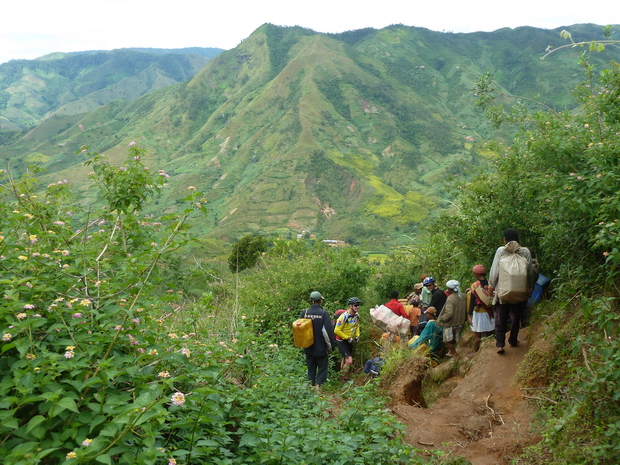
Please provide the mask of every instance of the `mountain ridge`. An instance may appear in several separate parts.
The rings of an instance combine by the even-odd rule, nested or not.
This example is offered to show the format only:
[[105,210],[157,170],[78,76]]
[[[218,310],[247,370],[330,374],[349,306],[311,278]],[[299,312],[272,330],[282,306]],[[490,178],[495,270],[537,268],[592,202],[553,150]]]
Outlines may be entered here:
[[119,99],[132,100],[152,91],[188,79],[199,71],[209,60],[205,55],[213,55],[215,49],[204,49],[203,53],[166,52],[162,49],[143,50],[120,49],[116,50],[49,54],[36,60],[12,60],[0,65],[0,133],[17,132],[30,127],[56,115],[83,113],[93,111],[106,103]]
[[[552,60],[539,60],[546,45],[564,45],[557,32],[528,28],[487,33],[454,34],[396,25],[378,30],[353,31],[344,35],[321,34],[298,26],[288,28],[265,24],[234,48],[218,55],[189,80],[164,87],[130,102],[111,102],[89,114],[53,117],[15,143],[3,146],[5,157],[24,170],[27,158],[45,160],[41,165],[50,171],[49,177],[73,175],[84,183],[84,199],[89,198],[84,171],[76,165],[75,151],[88,144],[120,164],[128,142],[135,140],[147,149],[152,165],[167,170],[171,181],[160,202],[169,205],[190,185],[205,193],[211,215],[199,227],[204,236],[228,241],[248,233],[274,234],[292,237],[302,230],[355,243],[384,244],[417,232],[450,197],[446,182],[451,178],[466,180],[466,168],[483,164],[490,149],[483,143],[492,137],[507,138],[511,134],[493,129],[475,106],[473,91],[476,79],[490,68],[497,67],[497,82],[507,93],[533,97],[543,89],[542,102],[558,109],[571,107],[567,90],[579,80],[575,54],[559,54]],[[618,53],[607,51],[593,58],[601,64]],[[596,37],[595,28],[579,27]]]

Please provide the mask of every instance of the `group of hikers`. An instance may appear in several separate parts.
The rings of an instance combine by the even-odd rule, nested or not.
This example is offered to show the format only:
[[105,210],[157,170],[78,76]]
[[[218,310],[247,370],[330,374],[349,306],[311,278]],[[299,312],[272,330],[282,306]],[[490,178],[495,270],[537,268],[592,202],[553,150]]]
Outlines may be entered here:
[[[420,283],[414,284],[412,292],[400,301],[398,291],[391,292],[391,300],[384,305],[395,314],[409,321],[408,345],[411,349],[422,350],[438,355],[447,348],[447,356],[459,359],[456,347],[465,323],[468,322],[475,336],[473,349],[474,353],[479,350],[482,338],[494,334],[498,354],[504,353],[509,322],[508,344],[513,348],[519,344],[518,335],[522,319],[526,312],[528,301],[538,277],[538,265],[529,248],[520,246],[518,232],[514,229],[507,229],[503,235],[503,245],[496,250],[489,274],[483,264],[476,264],[472,270],[475,282],[463,292],[460,283],[453,279],[446,281],[444,290],[439,288],[432,276],[422,276]],[[359,310],[362,303],[356,296],[348,299],[348,309],[339,311],[335,323],[321,305],[324,299],[320,292],[315,291],[310,294],[311,306],[302,312],[301,318],[311,318],[314,337],[313,344],[304,349],[310,385],[319,387],[327,381],[329,354],[336,345],[342,356],[341,375],[344,382],[349,379],[352,362],[353,344],[360,340],[360,323]],[[402,338],[395,326],[388,325],[381,339],[384,346],[400,342]]]

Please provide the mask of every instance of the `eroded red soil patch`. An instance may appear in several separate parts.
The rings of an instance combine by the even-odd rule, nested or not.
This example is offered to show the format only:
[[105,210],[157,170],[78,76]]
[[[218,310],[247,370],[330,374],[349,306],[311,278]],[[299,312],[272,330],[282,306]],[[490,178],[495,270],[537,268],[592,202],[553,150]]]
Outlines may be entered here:
[[[399,382],[390,386],[393,403],[392,410],[402,423],[406,425],[406,440],[418,448],[428,450],[442,449],[453,456],[462,456],[475,465],[486,465],[509,464],[511,459],[519,455],[523,447],[539,441],[530,428],[533,412],[515,381],[517,366],[524,358],[528,348],[528,328],[521,330],[519,338],[522,342],[515,349],[507,346],[504,354],[497,354],[493,341],[486,341],[478,353],[471,358],[465,357],[458,361],[449,360],[433,370],[451,369],[456,374],[443,383],[443,390],[447,386],[453,387],[448,396],[438,401],[428,408],[421,408],[416,405],[421,403],[407,401],[405,387],[411,383],[405,373],[399,373]],[[465,354],[472,349],[460,346],[459,353]],[[452,367],[444,366],[452,363]],[[465,372],[464,376],[458,375]]]

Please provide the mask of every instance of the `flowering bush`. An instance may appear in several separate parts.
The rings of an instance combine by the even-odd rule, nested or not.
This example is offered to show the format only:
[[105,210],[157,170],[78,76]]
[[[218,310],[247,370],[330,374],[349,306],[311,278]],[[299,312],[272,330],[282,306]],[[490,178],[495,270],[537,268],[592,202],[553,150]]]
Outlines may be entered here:
[[201,300],[202,307],[187,312],[201,312],[204,318],[199,334],[195,326],[196,318],[179,316],[175,292],[158,295],[161,257],[187,242],[187,220],[195,210],[204,210],[202,195],[190,186],[186,211],[156,219],[140,214],[147,199],[155,194],[166,179],[165,172],[151,173],[141,163],[141,149],[131,143],[128,160],[119,168],[109,164],[104,156],[83,149],[94,169],[92,178],[107,204],[100,208],[80,209],[64,180],[41,189],[32,175],[17,181],[4,171],[0,187],[0,263],[3,298],[0,303],[0,454],[5,464],[67,463],[138,464],[263,463],[411,463],[413,450],[402,445],[394,420],[376,402],[369,387],[356,393],[356,400],[342,409],[338,419],[330,419],[329,404],[303,385],[304,370],[297,350],[258,339],[240,318],[233,333],[222,333],[223,324],[209,313],[209,297]]
[[30,174],[19,181],[3,170],[0,228],[0,261],[3,298],[0,304],[1,357],[0,452],[7,463],[33,463],[73,458],[111,463],[111,456],[118,454],[135,442],[148,443],[148,425],[160,422],[167,413],[167,404],[161,400],[173,394],[171,383],[156,383],[155,367],[174,365],[188,358],[171,351],[164,334],[153,330],[152,318],[162,312],[167,302],[153,298],[149,291],[158,273],[157,264],[163,254],[187,241],[185,224],[201,194],[193,192],[186,199],[192,206],[179,215],[171,215],[158,222],[139,215],[144,201],[163,185],[164,176],[149,173],[140,162],[142,150],[133,145],[125,169],[112,167],[103,156],[83,149],[94,169],[92,176],[108,203],[104,208],[84,211],[73,202],[66,180],[41,188]]

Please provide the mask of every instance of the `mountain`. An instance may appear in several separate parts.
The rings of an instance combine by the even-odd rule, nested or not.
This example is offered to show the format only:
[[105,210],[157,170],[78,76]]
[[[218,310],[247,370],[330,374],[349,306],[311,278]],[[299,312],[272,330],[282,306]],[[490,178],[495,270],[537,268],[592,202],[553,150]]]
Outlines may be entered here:
[[50,54],[35,60],[13,60],[0,65],[0,136],[6,138],[56,115],[67,115],[92,111],[114,100],[133,100],[147,93],[191,78],[222,50],[210,48],[187,48],[176,50],[154,49],[127,49]]
[[[279,27],[266,23],[234,49],[221,53],[188,81],[164,87],[132,101],[115,101],[84,115],[57,113],[18,140],[2,147],[3,156],[17,172],[35,161],[48,170],[50,179],[71,179],[88,199],[87,171],[76,151],[87,144],[120,164],[132,139],[148,150],[151,167],[164,169],[172,177],[159,204],[175,212],[174,199],[184,196],[188,185],[205,192],[211,216],[200,227],[203,235],[227,241],[248,233],[292,235],[307,231],[328,239],[340,239],[372,247],[397,241],[412,234],[450,199],[445,187],[449,178],[464,178],[467,167],[484,164],[489,151],[485,141],[510,135],[491,128],[475,105],[474,87],[476,79],[491,68],[505,93],[540,99],[555,109],[571,108],[570,90],[582,79],[574,50],[564,51],[540,61],[546,47],[564,45],[559,29],[550,31],[528,27],[467,34],[443,33],[398,24],[380,30],[366,29],[338,34],[322,34],[299,27]],[[579,25],[570,28],[576,41],[603,37],[598,25]],[[611,48],[592,57],[600,65],[619,56]]]

